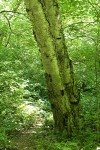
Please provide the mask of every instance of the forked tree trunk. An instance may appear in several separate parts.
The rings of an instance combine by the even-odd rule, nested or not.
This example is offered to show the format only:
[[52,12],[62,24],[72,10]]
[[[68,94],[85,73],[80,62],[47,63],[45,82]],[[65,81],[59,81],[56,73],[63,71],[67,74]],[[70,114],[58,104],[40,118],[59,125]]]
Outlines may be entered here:
[[45,75],[48,88],[51,106],[52,108],[55,125],[55,129],[59,131],[63,131],[63,130],[67,129],[68,134],[72,134],[70,133],[74,131],[74,129],[79,128],[79,100],[80,100],[78,91],[74,81],[72,64],[70,59],[69,58],[62,29],[59,13],[59,9],[57,0],[25,0],[26,10],[32,23],[33,28],[33,32],[38,45],[41,53],[42,61],[45,71]]

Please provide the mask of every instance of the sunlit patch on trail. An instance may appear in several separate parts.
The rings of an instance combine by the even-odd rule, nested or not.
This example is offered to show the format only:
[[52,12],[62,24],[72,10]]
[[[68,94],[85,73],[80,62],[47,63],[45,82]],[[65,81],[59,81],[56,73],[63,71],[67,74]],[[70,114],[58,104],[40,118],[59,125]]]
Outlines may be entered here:
[[33,106],[30,102],[26,101],[21,105],[20,105],[19,109],[23,112],[22,113],[29,115],[34,114],[32,113],[37,113],[38,114],[40,110],[40,108],[36,106]]

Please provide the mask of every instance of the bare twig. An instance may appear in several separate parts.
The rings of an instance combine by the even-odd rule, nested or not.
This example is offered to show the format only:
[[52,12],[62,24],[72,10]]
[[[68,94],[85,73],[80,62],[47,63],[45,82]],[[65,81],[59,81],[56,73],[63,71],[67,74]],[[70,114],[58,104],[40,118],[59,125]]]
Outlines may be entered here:
[[2,10],[0,13],[2,14],[3,13],[10,13],[22,15],[26,15],[27,14],[15,11],[6,10]]
[[8,25],[12,33],[12,31],[10,21],[6,15],[4,13],[4,16],[6,19],[8,23]]

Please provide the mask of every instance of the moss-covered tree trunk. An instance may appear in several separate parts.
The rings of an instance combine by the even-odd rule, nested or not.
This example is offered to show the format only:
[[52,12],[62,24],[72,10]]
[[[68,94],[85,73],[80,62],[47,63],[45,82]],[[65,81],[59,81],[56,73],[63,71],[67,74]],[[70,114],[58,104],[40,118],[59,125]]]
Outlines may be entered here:
[[60,131],[67,129],[69,135],[70,134],[75,130],[73,129],[79,128],[79,95],[76,87],[75,84],[73,76],[73,70],[71,60],[70,60],[68,55],[64,37],[61,24],[59,13],[59,9],[57,0],[25,0],[26,10],[32,23],[33,28],[33,32],[38,45],[41,53],[42,61],[45,71],[45,75],[48,88],[51,106],[52,108],[55,125],[55,130],[56,128],[59,132]]

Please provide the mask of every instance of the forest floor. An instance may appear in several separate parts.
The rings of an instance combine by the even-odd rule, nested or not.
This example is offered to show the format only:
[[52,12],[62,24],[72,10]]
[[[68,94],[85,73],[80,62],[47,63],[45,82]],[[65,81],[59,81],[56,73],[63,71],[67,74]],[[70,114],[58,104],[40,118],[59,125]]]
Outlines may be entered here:
[[87,143],[85,143],[85,138],[80,144],[81,139],[75,139],[75,137],[71,139],[69,139],[65,138],[65,134],[64,136],[57,135],[59,134],[54,134],[54,133],[53,129],[46,126],[40,126],[40,124],[38,124],[38,125],[34,127],[34,126],[29,129],[25,130],[22,132],[18,134],[11,139],[12,144],[12,148],[8,149],[3,149],[6,150],[96,150],[96,145],[92,145],[94,144],[90,141]]
[[36,145],[35,147],[34,138],[36,133],[36,129],[35,132],[33,128],[30,129],[25,131],[19,134],[12,138],[12,144],[15,150],[36,150]]
[[[46,128],[42,127],[42,125],[43,124],[39,123],[38,124],[32,127],[31,127],[28,129],[22,130],[24,131],[17,134],[15,135],[17,136],[13,136],[11,140],[13,149],[10,150],[43,150],[41,149],[45,150],[46,149],[41,147],[43,146],[44,148],[45,142],[45,138],[47,137],[45,137],[48,131],[47,132]],[[44,146],[43,144],[42,146],[42,141],[44,144]]]
[[98,145],[96,140],[95,139],[95,134],[91,132],[93,131],[91,129],[89,132],[88,128],[86,131],[80,131],[82,132],[76,135],[72,135],[74,136],[71,138],[67,138],[66,132],[59,134],[54,132],[53,125],[53,120],[52,115],[50,112],[47,116],[49,117],[46,117],[42,118],[41,115],[36,114],[36,120],[30,127],[26,127],[19,131],[10,134],[8,138],[9,138],[10,144],[9,148],[0,149],[1,150],[96,150],[97,145],[100,146],[100,145]]
[[18,136],[16,136],[16,137],[12,139],[14,147],[13,149],[18,150],[35,150],[35,145],[33,144],[34,142],[33,137],[32,139],[33,135],[34,134],[28,133],[23,133],[22,135]]
[[53,130],[47,126],[43,127],[41,123],[36,124],[38,125],[32,127],[28,129],[26,129],[22,132],[15,134],[17,135],[12,136],[11,143],[12,147],[11,145],[12,148],[6,150],[54,150],[52,149],[56,150],[51,146],[53,146],[52,143],[54,143],[56,139]]
[[59,134],[54,134],[54,132],[51,128],[47,127],[42,127],[39,125],[36,127],[31,127],[31,128],[26,130],[21,133],[17,134],[16,136],[12,137],[11,141],[12,143],[12,148],[6,150],[80,150],[79,146],[78,148],[78,143],[72,142],[71,143],[69,139],[69,141],[63,137],[63,138],[58,135]]

